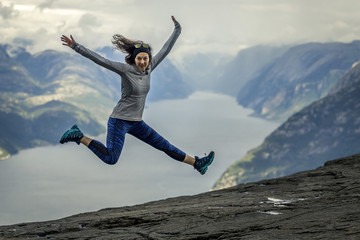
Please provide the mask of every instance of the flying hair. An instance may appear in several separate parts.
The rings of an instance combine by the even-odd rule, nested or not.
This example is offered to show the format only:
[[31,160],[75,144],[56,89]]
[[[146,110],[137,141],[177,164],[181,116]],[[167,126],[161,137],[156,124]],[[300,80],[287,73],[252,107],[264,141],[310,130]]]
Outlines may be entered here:
[[[139,40],[135,41],[127,38],[122,35],[118,34],[114,34],[116,35],[113,35],[112,43],[115,45],[116,49],[117,49],[126,54],[128,54],[125,58],[126,63],[131,64],[135,63],[134,62],[134,58],[133,53],[135,49],[135,44],[143,44],[144,42]],[[149,46],[150,53],[149,56],[150,61],[151,61],[152,55],[151,53],[152,51],[151,47]]]

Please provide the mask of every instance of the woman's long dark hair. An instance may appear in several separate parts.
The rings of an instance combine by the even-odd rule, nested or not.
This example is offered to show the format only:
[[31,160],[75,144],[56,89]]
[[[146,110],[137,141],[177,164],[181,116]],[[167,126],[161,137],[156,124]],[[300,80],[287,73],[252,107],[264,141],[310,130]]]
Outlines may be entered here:
[[[143,41],[137,41],[131,40],[119,34],[114,34],[113,37],[112,43],[114,44],[117,49],[126,54],[128,54],[125,58],[126,63],[131,64],[135,63],[134,62],[134,58],[133,53],[135,49],[135,44],[143,44]],[[150,53],[149,56],[149,60],[151,63],[152,55],[152,49],[150,45],[149,46]]]

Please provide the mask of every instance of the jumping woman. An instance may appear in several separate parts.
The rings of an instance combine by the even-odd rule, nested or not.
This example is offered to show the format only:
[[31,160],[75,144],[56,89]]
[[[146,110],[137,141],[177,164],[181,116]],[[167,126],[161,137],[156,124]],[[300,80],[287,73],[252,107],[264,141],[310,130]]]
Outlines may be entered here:
[[181,26],[172,15],[175,28],[171,36],[158,53],[152,57],[152,48],[147,44],[142,41],[132,41],[119,34],[114,35],[112,42],[119,50],[127,54],[125,58],[125,63],[111,61],[90,50],[76,42],[72,36],[68,37],[62,34],[61,40],[64,45],[70,47],[78,53],[100,65],[120,75],[121,79],[121,98],[118,102],[108,120],[106,147],[100,142],[84,135],[76,124],[69,130],[64,133],[60,140],[60,143],[72,142],[81,143],[86,146],[104,162],[108,164],[115,164],[119,159],[125,140],[125,134],[127,133],[132,135],[157,149],[162,151],[175,160],[186,163],[192,166],[203,175],[206,173],[208,167],[212,162],[214,158],[214,152],[212,151],[206,156],[202,158],[196,157],[191,157],[170,143],[145,123],[142,119],[146,97],[150,89],[150,74],[169,53],[175,43],[181,32]]

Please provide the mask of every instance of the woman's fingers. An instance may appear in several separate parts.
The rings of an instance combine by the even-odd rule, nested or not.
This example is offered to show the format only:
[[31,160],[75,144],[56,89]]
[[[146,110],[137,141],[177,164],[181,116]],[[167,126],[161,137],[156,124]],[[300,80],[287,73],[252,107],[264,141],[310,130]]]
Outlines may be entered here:
[[61,40],[64,42],[68,42],[68,38],[64,35],[62,35]]
[[65,42],[61,45],[69,46],[69,47],[73,46],[74,43],[75,45],[75,41],[73,37],[71,36],[73,35],[70,35],[71,39],[64,35],[61,36],[61,41]]

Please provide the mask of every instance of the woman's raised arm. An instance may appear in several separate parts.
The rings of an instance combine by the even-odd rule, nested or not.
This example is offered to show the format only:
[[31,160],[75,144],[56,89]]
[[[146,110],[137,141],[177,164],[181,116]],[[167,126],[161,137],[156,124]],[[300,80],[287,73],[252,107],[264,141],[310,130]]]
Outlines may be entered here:
[[67,46],[71,48],[83,56],[104,67],[119,74],[121,74],[126,71],[126,70],[129,66],[126,64],[119,62],[115,62],[107,59],[95,52],[77,43],[74,39],[72,35],[70,35],[70,38],[64,35],[61,36],[62,45]]
[[165,43],[159,52],[153,57],[152,62],[152,70],[156,68],[161,61],[168,55],[175,43],[181,32],[181,26],[174,16],[171,16],[172,20],[174,23],[175,28],[172,34],[168,40]]

